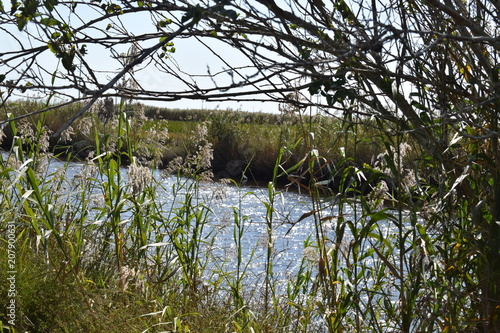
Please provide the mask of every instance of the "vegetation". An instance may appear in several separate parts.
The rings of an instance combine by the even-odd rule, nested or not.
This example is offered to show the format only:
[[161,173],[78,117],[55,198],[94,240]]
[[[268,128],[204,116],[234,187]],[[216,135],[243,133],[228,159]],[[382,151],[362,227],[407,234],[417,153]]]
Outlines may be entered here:
[[[94,151],[89,151],[80,173],[70,178],[68,167],[51,172],[47,167],[50,112],[30,119],[35,126],[23,128],[10,121],[12,141],[8,154],[2,156],[2,243],[9,245],[9,223],[15,224],[16,301],[17,317],[15,329],[8,325],[9,317],[1,315],[5,331],[70,332],[126,331],[218,332],[249,331],[275,332],[344,331],[474,331],[497,326],[496,317],[482,317],[478,309],[482,300],[479,277],[495,267],[481,267],[475,260],[489,253],[479,235],[480,222],[469,218],[467,205],[459,206],[454,182],[436,183],[428,171],[436,161],[428,158],[412,158],[416,152],[406,143],[408,136],[379,135],[360,139],[358,133],[374,133],[370,126],[339,122],[342,142],[351,144],[350,151],[355,152],[366,143],[380,142],[388,148],[372,165],[359,163],[339,150],[339,159],[332,165],[319,152],[316,136],[302,130],[307,127],[319,129],[322,121],[331,129],[338,125],[331,118],[308,120],[302,113],[297,124],[220,123],[213,127],[217,115],[202,122],[172,121],[178,127],[189,126],[199,133],[190,140],[184,160],[173,159],[164,171],[178,173],[173,187],[169,188],[158,178],[153,178],[151,168],[141,165],[137,153],[148,140],[140,131],[147,131],[149,119],[142,119],[142,129],[134,128],[136,119],[126,112],[119,112],[103,123],[96,114],[92,130]],[[217,204],[216,195],[207,198],[200,195],[199,187],[211,174],[211,160],[215,154],[216,139],[232,124],[232,130],[244,131],[247,126],[264,126],[268,134],[273,127],[275,137],[268,138],[278,152],[268,185],[268,197],[261,202],[265,216],[265,260],[259,276],[250,275],[248,267],[259,258],[243,255],[249,236],[246,231],[251,220],[235,205],[232,220],[224,226],[233,230],[234,263],[210,249],[223,232],[213,226],[211,205]],[[275,232],[284,223],[276,217],[288,214],[279,210],[277,181],[284,174],[297,183],[312,199],[312,206],[290,228],[312,217],[315,231],[304,240],[303,254],[297,272],[283,281],[276,276]],[[2,284],[2,303],[9,303],[8,284]],[[9,246],[4,246],[1,259],[5,268],[8,264]],[[285,141],[283,132],[294,130],[292,136],[303,140]],[[158,192],[170,192],[174,201],[162,201]],[[293,165],[286,159],[294,154],[305,157]],[[455,145],[449,149],[463,151],[468,145]],[[119,169],[125,163],[129,167],[126,177]],[[1,278],[6,280],[10,273],[4,269]],[[240,131],[232,137],[245,137]]]
[[[1,242],[6,245],[7,284],[2,291],[9,305],[16,303],[19,316],[15,330],[70,331],[86,326],[95,309],[133,330],[307,332],[311,331],[500,332],[500,259],[499,40],[499,3],[491,0],[331,1],[169,1],[77,1],[0,1],[0,36],[9,50],[0,49],[0,106],[6,115],[0,124],[11,139],[1,162]],[[230,223],[234,265],[210,250],[219,233],[211,227],[214,198],[200,198],[200,185],[209,178],[242,174],[266,181],[267,197],[263,199],[262,276],[253,281],[248,269],[257,255],[243,256],[250,219],[236,206]],[[282,104],[274,121],[248,121],[227,122],[232,114],[200,112],[192,119],[165,119],[168,112],[144,110],[145,118],[130,101],[172,101],[184,98],[211,101],[271,101]],[[284,280],[275,272],[277,227],[285,220],[293,229],[310,220],[314,233],[306,237],[299,269]],[[288,214],[278,208],[282,178],[309,195],[311,207],[295,221],[277,219]],[[60,173],[48,172],[44,164],[52,151],[82,158],[85,172],[71,183]],[[157,194],[168,190],[150,173],[146,161],[178,176],[170,192],[177,203],[164,204]],[[29,96],[42,96],[51,111],[34,104],[24,115],[12,103],[16,96]],[[197,59],[216,59],[201,69],[183,52],[183,40],[196,43]],[[69,99],[68,115],[49,120],[56,113],[50,101]],[[102,71],[100,52],[111,55],[112,64]],[[86,300],[79,320],[70,304]],[[39,288],[51,282],[59,285],[53,295]],[[1,323],[11,331],[10,311],[9,307]],[[42,301],[43,296],[61,314],[56,317]],[[320,110],[322,118],[307,117],[310,107]],[[126,24],[139,18],[152,25]],[[21,288],[13,292],[12,273]],[[128,177],[120,173],[120,165],[128,166]],[[124,322],[128,312],[138,314]],[[45,283],[32,284],[33,277]],[[118,108],[111,101],[120,99]]]
[[[272,180],[272,172],[281,148],[294,146],[299,138],[310,132],[314,132],[315,145],[320,155],[326,157],[332,166],[340,163],[346,157],[359,167],[365,164],[372,164],[385,149],[379,138],[382,132],[375,127],[367,126],[356,128],[355,133],[347,133],[354,131],[355,125],[350,125],[341,119],[319,115],[304,115],[298,112],[269,114],[226,110],[173,110],[144,106],[140,104],[129,104],[121,108],[128,115],[130,123],[129,140],[137,159],[143,164],[164,169],[176,158],[184,159],[196,153],[199,147],[195,138],[202,136],[212,145],[213,153],[211,168],[215,179],[231,178],[237,182],[241,181],[244,169],[247,180],[253,183],[265,183]],[[49,140],[49,149],[61,158],[84,159],[98,147],[95,139],[97,134],[102,146],[106,140],[113,142],[118,125],[116,115],[120,112],[120,106],[113,106],[111,110],[105,110],[105,102],[100,102],[88,114],[81,118],[65,133],[63,141]],[[46,113],[20,121],[19,135],[28,135],[36,130],[36,125],[40,120],[45,122],[45,135],[49,136],[62,126],[62,122],[79,109],[79,104]],[[33,100],[21,100],[6,107],[5,112],[13,117],[19,117],[44,108],[44,104]],[[308,146],[300,141],[293,150],[288,152],[283,164],[283,168],[289,168],[298,163],[307,154]],[[2,147],[7,150],[12,146],[13,133],[6,129]],[[285,184],[290,181],[283,175],[279,182]],[[130,161],[125,155],[122,161],[126,165]],[[343,150],[347,156],[341,156]]]

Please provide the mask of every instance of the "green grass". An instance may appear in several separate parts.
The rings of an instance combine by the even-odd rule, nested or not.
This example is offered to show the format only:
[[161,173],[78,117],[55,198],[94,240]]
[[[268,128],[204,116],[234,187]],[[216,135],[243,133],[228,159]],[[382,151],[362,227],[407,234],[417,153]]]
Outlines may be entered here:
[[[140,332],[155,323],[155,317],[141,317],[140,315],[146,313],[152,309],[152,304],[143,296],[133,292],[123,293],[116,287],[108,285],[104,288],[98,286],[92,281],[81,275],[76,277],[68,273],[63,264],[64,260],[52,252],[49,267],[46,266],[43,254],[30,251],[22,247],[17,253],[17,259],[19,263],[16,276],[17,306],[16,330],[20,332],[110,332]],[[3,282],[0,286],[0,293],[2,297],[2,305],[7,300],[5,286]],[[0,276],[4,282],[7,277],[6,271],[2,269]],[[5,258],[6,254],[2,246],[1,257]],[[3,323],[7,321],[2,317]]]
[[[173,110],[156,108],[133,104],[124,108],[131,123],[129,138],[137,157],[143,162],[148,162],[153,166],[164,168],[176,157],[186,158],[196,152],[197,145],[193,143],[198,135],[196,131],[198,125],[205,124],[208,130],[207,141],[211,143],[214,150],[213,166],[214,174],[224,174],[228,161],[235,161],[247,168],[249,179],[258,182],[271,180],[273,168],[281,147],[295,147],[293,152],[289,151],[284,162],[285,169],[294,165],[304,158],[308,152],[307,143],[296,144],[297,139],[314,133],[314,144],[320,155],[335,164],[342,160],[341,152],[344,151],[352,162],[359,166],[372,163],[375,158],[385,150],[383,145],[377,138],[383,133],[370,127],[358,128],[354,132],[352,126],[337,119],[324,116],[302,117],[226,110]],[[96,150],[95,134],[98,133],[101,141],[116,142],[116,124],[112,121],[104,122],[99,117],[99,111],[103,106],[96,105],[92,111],[77,121],[73,127],[73,133],[67,141],[50,142],[58,153],[76,157],[85,158],[91,150]],[[38,121],[43,118],[47,133],[54,133],[80,106],[76,104],[22,120],[35,128]],[[7,106],[5,112],[17,116],[41,109],[45,106],[33,100],[25,100]],[[6,129],[7,138],[2,146],[7,150],[11,145],[12,133]]]
[[[85,167],[75,179],[67,179],[64,169],[50,173],[46,167],[46,159],[51,156],[47,143],[51,113],[29,118],[32,132],[20,122],[11,122],[8,155],[0,160],[0,264],[9,268],[9,250],[15,250],[16,302],[16,329],[9,328],[6,312],[0,312],[0,319],[5,331],[54,332],[309,332],[323,330],[327,332],[477,332],[495,331],[500,325],[496,284],[499,273],[494,233],[496,224],[490,211],[493,200],[487,198],[495,185],[493,160],[487,158],[489,145],[474,139],[449,148],[454,155],[474,159],[466,176],[443,174],[440,162],[427,156],[404,135],[374,128],[370,122],[358,125],[329,118],[298,122],[283,118],[278,122],[231,122],[217,114],[198,120],[150,120],[122,112],[106,123],[91,113],[87,120],[94,126],[74,136],[89,141],[95,150],[85,161]],[[200,187],[217,159],[243,159],[250,173],[265,172],[267,196],[260,199],[265,229],[264,239],[255,245],[264,247],[262,272],[257,283],[247,270],[257,259],[242,257],[248,219],[236,204],[224,227],[229,228],[237,266],[229,266],[227,258],[209,250],[220,235],[218,228],[207,234],[214,217],[210,208],[218,204],[216,196],[200,199]],[[303,240],[303,255],[297,257],[298,273],[279,281],[276,275],[275,230],[288,212],[278,211],[281,196],[279,180],[301,176],[301,190],[313,200],[303,216],[312,218],[314,231]],[[162,159],[167,150],[175,157],[182,156],[174,186],[165,189],[165,182],[153,180],[147,162]],[[0,304],[9,304],[8,283],[0,283]],[[19,112],[38,107],[26,102],[15,105],[9,110]],[[163,203],[156,193],[166,190],[175,201]],[[151,140],[153,131],[160,132],[168,127],[168,135]],[[324,174],[337,183],[335,192],[325,180]],[[123,177],[119,169],[128,164],[128,177]],[[384,190],[380,179],[386,179],[392,188]],[[0,278],[4,282],[10,273],[3,268]],[[467,193],[458,190],[465,178]],[[11,241],[11,225],[15,226],[15,242]],[[379,154],[384,157],[375,164],[371,159]],[[363,191],[372,184],[375,191]]]

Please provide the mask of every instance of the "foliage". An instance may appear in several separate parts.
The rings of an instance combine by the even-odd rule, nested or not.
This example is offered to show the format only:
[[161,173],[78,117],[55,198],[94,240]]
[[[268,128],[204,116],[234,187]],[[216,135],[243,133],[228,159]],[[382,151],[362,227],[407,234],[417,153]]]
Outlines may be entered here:
[[[192,139],[201,137],[196,127],[203,125],[207,128],[206,141],[211,144],[214,151],[211,165],[215,178],[232,178],[239,181],[244,168],[250,181],[265,182],[272,180],[272,171],[281,146],[292,146],[298,138],[303,135],[305,129],[315,133],[315,143],[320,154],[335,163],[339,162],[341,146],[356,165],[361,166],[365,163],[371,164],[383,151],[383,144],[377,139],[382,132],[373,127],[347,126],[344,121],[329,116],[311,115],[307,124],[303,125],[300,115],[296,113],[284,114],[245,113],[240,111],[226,110],[183,110],[147,107],[139,103],[114,106],[112,111],[103,111],[105,103],[100,101],[89,112],[63,133],[63,138],[58,142],[51,139],[47,148],[54,150],[61,159],[85,159],[91,152],[95,152],[98,138],[101,147],[107,139],[112,146],[116,140],[114,133],[117,129],[119,108],[127,114],[127,120],[130,124],[129,141],[135,152],[135,156],[141,163],[165,169],[176,158],[185,158],[196,153],[199,147],[198,142]],[[46,135],[52,135],[62,124],[63,120],[78,109],[78,103],[52,111],[38,114],[20,121],[23,130],[27,132],[36,130],[35,123],[45,118]],[[21,117],[43,107],[43,103],[32,100],[20,100],[5,106],[5,110],[13,117]],[[298,148],[289,152],[284,162],[285,169],[295,164],[306,154],[306,147]],[[4,149],[11,149],[13,134],[7,127],[2,145]],[[125,155],[121,162],[127,165],[130,161]]]
[[[17,94],[40,92],[54,97],[67,96],[69,87],[93,97],[51,136],[58,141],[61,131],[82,116],[99,97],[167,101],[185,98],[212,101],[270,100],[283,103],[281,110],[284,124],[295,114],[300,121],[277,129],[268,123],[261,126],[270,138],[280,137],[272,146],[277,163],[272,167],[266,211],[267,250],[262,309],[254,318],[241,296],[240,277],[224,279],[231,284],[231,304],[239,305],[237,329],[254,327],[269,331],[287,326],[299,331],[314,330],[318,321],[329,331],[499,331],[500,322],[500,155],[498,147],[499,80],[498,5],[497,1],[343,1],[278,2],[260,1],[216,1],[211,4],[169,1],[110,2],[36,1],[12,2],[10,9],[0,5],[1,35],[20,47],[3,51],[0,78],[2,108]],[[124,159],[134,166],[134,151],[146,136],[138,135],[135,143],[125,113],[121,113],[116,127],[107,126],[106,117],[94,121],[96,158],[106,202],[95,211],[107,223],[86,228],[107,240],[95,248],[109,263],[91,262],[92,280],[99,284],[115,280],[123,291],[125,286],[124,271],[117,276],[110,267],[119,270],[133,262],[137,269],[149,264],[145,248],[154,228],[162,224],[163,209],[152,200],[132,199],[118,169]],[[3,171],[7,190],[2,198],[4,216],[21,218],[29,243],[58,248],[68,266],[63,269],[76,277],[87,264],[79,252],[84,243],[76,225],[84,224],[85,210],[69,219],[69,229],[61,226],[63,206],[53,204],[54,194],[42,196],[50,178],[40,176],[47,150],[46,112],[27,127],[6,113],[13,137],[11,155],[21,166]],[[304,216],[314,218],[315,234],[305,242],[319,255],[312,263],[304,259],[300,272],[290,284],[286,296],[279,294],[274,281],[272,249],[276,189],[275,181],[286,176],[312,197],[314,207]],[[207,210],[186,196],[184,205],[197,207],[199,215],[186,208],[168,210],[183,232],[169,231],[184,240],[182,247],[169,239],[167,261],[181,262],[179,290],[198,291],[198,279],[206,267],[199,245]],[[247,130],[243,124],[230,124],[216,115],[210,128],[213,142],[204,139],[189,146],[179,169],[198,177],[206,168],[197,168],[198,152],[227,151],[233,159],[254,160],[254,154],[241,153],[234,140]],[[178,49],[172,44],[176,37],[192,38],[218,56],[220,69],[207,68],[209,80],[201,83],[206,73],[193,73],[172,61]],[[311,106],[342,121],[326,124],[326,136],[334,137],[332,151],[322,152],[316,140],[320,132],[305,116]],[[91,47],[111,49],[121,68],[109,82],[88,58]],[[136,84],[115,85],[118,81],[130,82],[152,66],[137,67],[147,58],[159,74],[180,84],[174,89]],[[154,32],[128,31],[123,22],[131,15],[151,17]],[[146,205],[149,214],[134,216],[130,224],[121,222],[120,213],[142,211]],[[227,45],[246,59],[241,63],[231,56],[222,57]],[[87,6],[91,17],[82,20],[76,13],[75,6]],[[49,66],[38,59],[49,52],[59,61]],[[378,147],[377,159],[361,158],[372,146]],[[174,274],[167,269],[162,277]]]
[[[172,183],[152,178],[152,170],[139,164],[129,135],[132,129],[125,112],[117,117],[116,135],[102,136],[95,130],[96,156],[89,156],[79,173],[71,177],[70,164],[48,173],[41,138],[47,127],[41,121],[32,136],[38,141],[14,141],[12,150],[2,156],[2,242],[7,243],[6,225],[13,220],[16,224],[18,310],[26,320],[18,321],[17,329],[43,331],[69,330],[73,331],[164,330],[220,332],[229,330],[252,331],[329,331],[428,331],[441,330],[456,331],[481,330],[482,325],[495,326],[494,318],[484,318],[478,310],[483,306],[481,273],[492,268],[479,265],[488,252],[481,234],[488,211],[476,206],[474,220],[468,218],[468,207],[456,205],[452,188],[458,186],[448,180],[446,188],[407,176],[408,172],[418,173],[433,162],[428,158],[417,164],[403,163],[403,155],[412,153],[400,138],[389,135],[380,139],[389,147],[378,166],[358,168],[346,155],[337,165],[343,167],[330,170],[331,179],[318,179],[318,166],[326,167],[311,134],[280,150],[266,196],[260,198],[265,217],[265,237],[262,261],[257,254],[259,243],[252,249],[243,248],[248,241],[247,227],[253,223],[236,205],[227,227],[214,227],[211,206],[217,203],[217,194],[205,198],[201,193],[203,164],[197,169],[195,162],[204,160],[193,155],[180,170],[192,171],[192,178],[170,177]],[[290,221],[289,231],[304,223],[313,223],[313,231],[304,241],[304,251],[295,274],[282,281],[277,272],[276,236],[288,212],[280,210],[280,192],[275,181],[284,174],[291,175],[305,168],[310,178],[300,186],[312,199],[310,208],[296,221]],[[236,253],[234,265],[213,246],[225,229],[230,227]],[[262,290],[256,291],[255,278],[248,268],[255,262],[262,263]],[[286,169],[287,150],[303,154],[304,158]],[[381,188],[381,179],[393,179],[394,192]],[[338,178],[341,192],[333,192],[328,184]],[[122,158],[131,161],[126,174],[120,167]],[[375,184],[367,196],[358,195]],[[18,130],[12,122],[11,130],[17,138]],[[163,201],[163,195],[173,196],[173,200]],[[47,283],[60,288],[44,288]],[[242,199],[254,193],[241,193]],[[428,200],[435,195],[442,201]],[[200,135],[200,145],[207,144]]]

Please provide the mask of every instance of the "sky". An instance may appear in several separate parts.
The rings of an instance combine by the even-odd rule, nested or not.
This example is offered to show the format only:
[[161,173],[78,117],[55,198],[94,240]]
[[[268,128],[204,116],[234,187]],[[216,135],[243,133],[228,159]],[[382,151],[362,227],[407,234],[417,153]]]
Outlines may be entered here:
[[[176,63],[182,71],[201,74],[191,78],[201,86],[213,86],[213,80],[207,76],[209,67],[211,74],[220,73],[226,66],[212,52],[193,38],[187,39],[174,39],[175,53],[171,53],[171,64]],[[183,100],[167,103],[143,102],[147,104],[172,108],[219,109],[240,109],[244,111],[262,112],[278,112],[278,104],[271,102],[206,102],[198,100]],[[102,78],[101,82],[109,81],[121,67],[120,63],[111,57],[110,49],[99,48],[88,45],[88,54],[84,57],[96,70],[97,75]],[[175,81],[170,77],[160,75],[156,68],[149,66],[137,72],[136,77],[139,83],[146,88],[155,88],[159,87],[163,90],[179,91],[180,83]],[[149,16],[135,14],[129,19],[123,17],[123,24],[129,32],[136,35],[146,31],[155,32],[155,28]],[[233,65],[244,65],[249,63],[237,51],[226,45],[212,43],[210,45],[225,59],[230,60]],[[46,51],[36,59],[49,72],[56,70],[58,61],[51,52]],[[19,44],[2,31],[0,31],[0,52],[10,51],[19,48]],[[8,31],[16,35],[24,46],[34,42],[27,39],[25,35],[13,29]],[[217,75],[214,79],[219,83],[231,82],[231,77],[225,73]],[[118,53],[127,52],[127,47],[114,46]],[[91,14],[84,12],[81,6],[77,14],[85,17]],[[151,46],[155,41],[140,44],[144,48]],[[34,30],[34,25],[28,24],[27,29]],[[5,71],[0,64],[0,74]],[[73,21],[76,26],[80,24]],[[3,5],[8,7],[7,2]]]

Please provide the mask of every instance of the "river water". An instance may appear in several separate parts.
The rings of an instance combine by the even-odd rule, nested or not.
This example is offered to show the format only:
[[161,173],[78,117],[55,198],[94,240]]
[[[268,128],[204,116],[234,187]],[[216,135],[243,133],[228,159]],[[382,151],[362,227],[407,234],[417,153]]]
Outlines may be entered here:
[[[300,268],[305,267],[311,270],[312,281],[318,278],[318,238],[325,242],[327,251],[344,247],[337,259],[338,278],[344,286],[355,293],[358,300],[367,307],[382,304],[382,299],[396,305],[399,298],[397,275],[406,273],[417,235],[415,231],[416,220],[410,223],[407,215],[398,219],[389,218],[390,214],[397,216],[397,212],[368,215],[354,200],[344,201],[340,208],[339,203],[331,198],[313,199],[307,195],[281,189],[237,185],[220,182],[195,182],[191,179],[163,175],[160,170],[151,170],[156,190],[153,199],[160,206],[164,221],[169,224],[171,211],[183,206],[188,190],[193,196],[194,209],[205,209],[204,229],[200,241],[202,248],[200,253],[206,253],[207,265],[203,276],[206,281],[217,280],[223,274],[233,275],[237,266],[237,245],[235,241],[235,221],[239,220],[241,224],[242,265],[245,285],[253,285],[256,290],[261,287],[266,274],[269,240],[271,238],[273,283],[278,293],[286,294],[287,282],[296,278]],[[83,184],[82,174],[89,165],[82,163],[65,163],[52,158],[45,173],[49,179],[63,170],[65,182]],[[397,245],[398,230],[410,244],[407,251],[401,253]],[[105,175],[95,173],[90,183],[97,184],[109,181]],[[128,181],[128,168],[120,168],[120,177],[125,187]],[[336,233],[339,221],[346,227],[339,242]],[[357,255],[353,258],[353,233],[358,233]],[[125,208],[120,217],[126,224],[132,210]],[[378,287],[383,286],[383,292],[372,292],[376,278]],[[87,217],[88,223],[98,223],[90,213]],[[2,152],[2,159],[5,164],[9,158],[8,153]],[[359,233],[363,228],[368,233],[360,237]],[[155,249],[155,240],[151,240],[151,250]],[[91,191],[103,191],[97,185]],[[168,242],[168,235],[160,242]],[[396,268],[398,260],[403,264]],[[166,229],[159,232],[169,233]],[[318,227],[323,230],[318,234]]]
[[[397,282],[391,274],[376,277],[388,283],[384,288],[384,292],[375,296],[371,293],[376,273],[380,274],[381,267],[400,260],[398,248],[386,243],[385,259],[383,265],[378,251],[373,249],[378,238],[365,237],[358,245],[359,254],[368,253],[362,258],[352,259],[353,230],[356,234],[368,224],[371,233],[377,233],[386,240],[394,241],[397,234],[397,223],[380,216],[372,225],[369,221],[370,217],[364,216],[360,205],[355,204],[355,200],[345,201],[340,208],[339,203],[330,198],[312,199],[307,195],[279,189],[230,184],[223,182],[195,182],[191,179],[163,175],[160,170],[152,170],[152,182],[155,186],[154,202],[158,202],[164,222],[168,225],[171,212],[182,206],[187,194],[193,195],[194,209],[205,209],[203,233],[200,237],[201,253],[207,261],[203,275],[204,281],[215,281],[225,274],[234,277],[238,262],[235,232],[236,220],[240,221],[242,258],[240,268],[244,270],[242,284],[258,289],[270,275],[266,273],[269,239],[271,239],[272,282],[276,292],[285,296],[288,282],[297,278],[299,270],[305,267],[310,270],[313,282],[318,278],[318,264],[319,258],[318,239],[323,239],[327,252],[335,248],[345,247],[337,264],[339,281],[357,294],[358,300],[369,307],[385,296],[390,303],[398,304]],[[89,164],[71,162],[67,163],[51,158],[45,174],[48,179],[62,173],[68,189],[76,183],[84,184],[85,171]],[[102,188],[99,184],[109,181],[104,174],[95,174],[88,179],[94,187],[87,190],[102,197]],[[120,168],[121,185],[127,186],[129,168]],[[119,218],[125,223],[131,218],[132,210],[125,207]],[[346,227],[340,242],[335,233],[340,220]],[[400,223],[401,232],[413,235],[411,223]],[[94,211],[87,215],[87,223],[100,223],[91,215],[101,212],[97,206]],[[9,157],[4,151],[1,157],[5,164]],[[151,239],[150,250],[155,251],[155,240]],[[168,243],[169,237],[165,236],[160,242]],[[167,234],[168,229],[158,231]],[[410,256],[412,252],[408,251],[404,256]],[[76,198],[73,204],[79,204]],[[356,281],[353,286],[350,281]],[[319,227],[322,231],[318,234]]]
[[[207,238],[204,241],[211,242],[211,236],[215,242],[209,245],[211,254],[225,262],[226,270],[233,270],[230,266],[236,262],[236,252],[234,238],[234,222],[236,213],[241,221],[243,234],[241,238],[243,263],[250,263],[247,268],[247,273],[257,279],[264,271],[268,240],[268,232],[272,232],[273,264],[273,270],[277,278],[286,278],[295,274],[299,266],[305,250],[311,252],[315,252],[315,222],[312,214],[313,202],[308,195],[282,189],[274,189],[273,193],[269,194],[269,188],[252,186],[230,184],[222,182],[199,182],[196,186],[196,197],[193,202],[198,206],[207,207],[210,211],[207,218],[207,225],[203,228]],[[153,170],[154,179],[159,185],[156,189],[155,199],[164,207],[177,207],[183,204],[185,188],[192,189],[193,180],[178,177],[174,175],[166,176],[159,170]],[[59,168],[67,168],[66,177],[71,178],[80,173],[84,165],[80,163],[63,163],[56,160],[52,160],[49,172],[54,172]],[[336,216],[338,211],[334,205],[322,211],[321,215]],[[123,183],[127,182],[127,168],[120,168]],[[271,203],[273,213],[271,218],[267,213]],[[174,190],[180,183],[184,184],[180,189]],[[309,239],[310,246],[304,243]],[[129,218],[125,213],[123,219]],[[350,211],[343,211],[344,215]],[[314,254],[308,257],[314,258]]]
[[[206,206],[210,211],[204,231],[208,237],[203,240],[210,244],[210,252],[224,262],[226,270],[231,270],[231,265],[236,262],[236,252],[234,238],[234,217],[236,212],[241,222],[243,235],[241,239],[243,262],[248,264],[247,273],[257,278],[264,272],[269,232],[271,233],[273,258],[273,270],[277,278],[285,278],[295,275],[306,250],[311,261],[316,259],[313,254],[319,252],[315,249],[315,224],[314,216],[338,216],[337,206],[325,204],[330,207],[312,215],[313,203],[308,195],[276,188],[270,195],[269,188],[230,184],[222,182],[197,182],[195,202],[200,206]],[[181,205],[183,198],[181,188],[175,196],[171,190],[183,182],[185,188],[189,188],[193,181],[175,176],[166,176],[159,170],[153,170],[154,183],[160,184],[156,188],[155,200],[163,207],[175,207]],[[74,183],[76,178],[81,181],[83,170],[88,165],[76,162],[65,162],[55,159],[51,159],[45,173],[49,178],[63,169],[67,184]],[[120,172],[123,184],[127,184],[128,168],[121,167]],[[94,182],[106,181],[103,175],[94,175]],[[2,151],[2,160],[7,161],[9,157],[8,153]],[[349,208],[343,211],[344,216],[355,213]],[[273,213],[271,218],[267,211],[271,205]],[[123,221],[130,217],[124,211]],[[326,229],[335,221],[327,219],[330,224]],[[215,241],[212,243],[208,235]]]

